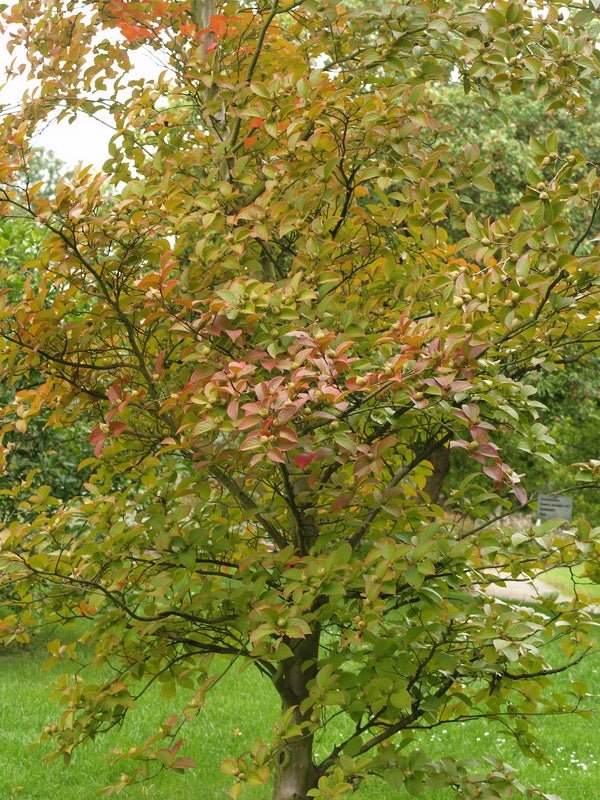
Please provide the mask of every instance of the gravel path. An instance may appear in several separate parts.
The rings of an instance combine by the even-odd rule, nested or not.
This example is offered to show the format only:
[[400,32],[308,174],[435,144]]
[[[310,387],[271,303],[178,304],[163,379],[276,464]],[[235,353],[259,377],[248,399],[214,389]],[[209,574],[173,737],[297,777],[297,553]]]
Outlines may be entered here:
[[[488,587],[488,592],[493,595],[503,599],[512,600],[520,602],[535,601],[549,595],[557,595],[557,602],[569,602],[572,598],[560,592],[555,588],[546,583],[542,579],[526,580],[514,580],[506,579],[503,586],[492,584]],[[589,604],[588,609],[593,613],[600,614],[600,606],[596,604]]]
[[[533,601],[542,597],[557,593],[555,588],[538,579],[531,581],[521,580],[512,580],[506,579],[503,586],[493,584],[488,587],[488,592],[497,597],[519,601]],[[570,598],[558,592],[558,600],[567,602]]]

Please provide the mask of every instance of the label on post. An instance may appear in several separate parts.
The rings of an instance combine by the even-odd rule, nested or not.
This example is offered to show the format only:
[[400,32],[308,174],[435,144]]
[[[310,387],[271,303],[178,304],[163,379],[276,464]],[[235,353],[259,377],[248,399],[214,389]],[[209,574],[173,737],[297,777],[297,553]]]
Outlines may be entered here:
[[538,507],[537,516],[538,520],[543,521],[559,518],[569,521],[571,520],[573,511],[573,499],[571,496],[552,494],[538,494]]

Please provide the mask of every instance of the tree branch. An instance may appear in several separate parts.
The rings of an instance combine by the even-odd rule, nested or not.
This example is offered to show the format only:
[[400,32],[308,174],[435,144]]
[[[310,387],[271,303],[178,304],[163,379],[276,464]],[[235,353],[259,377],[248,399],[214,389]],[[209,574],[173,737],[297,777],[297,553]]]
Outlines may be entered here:
[[280,549],[284,549],[288,543],[283,534],[259,511],[257,506],[247,493],[231,478],[218,466],[214,465],[209,468],[210,474],[238,501],[241,507],[251,512],[267,534]]
[[[440,440],[436,439],[432,439],[421,453],[416,456],[410,463],[397,471],[388,485],[384,490],[384,493],[398,485],[410,472],[430,455],[431,455],[438,445],[442,444],[450,438],[450,433]],[[364,522],[360,527],[348,540],[353,548],[358,545],[364,535],[373,521],[380,513],[382,509],[381,506],[376,506],[367,516]]]

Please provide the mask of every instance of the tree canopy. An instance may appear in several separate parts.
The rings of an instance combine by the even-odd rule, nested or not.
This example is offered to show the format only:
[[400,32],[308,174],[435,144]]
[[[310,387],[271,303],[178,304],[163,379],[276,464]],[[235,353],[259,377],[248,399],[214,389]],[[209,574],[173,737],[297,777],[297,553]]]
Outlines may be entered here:
[[[497,107],[482,115],[483,103],[471,94],[465,94],[460,84],[450,83],[437,89],[445,104],[439,118],[447,124],[445,139],[457,158],[466,141],[480,148],[480,158],[490,164],[494,191],[483,191],[472,185],[467,191],[477,215],[495,217],[510,213],[527,189],[527,169],[536,169],[536,149],[531,144],[531,137],[543,140],[555,130],[559,130],[558,150],[566,159],[574,150],[586,155],[571,178],[575,183],[600,164],[600,140],[597,87],[592,83],[586,109],[574,116],[561,108],[548,112],[542,99],[530,88],[518,93],[501,95]],[[497,443],[505,451],[511,451],[511,466],[524,475],[525,484],[529,492],[559,490],[572,484],[572,464],[595,458],[600,448],[598,418],[600,411],[600,394],[598,390],[598,359],[585,348],[572,347],[563,365],[548,360],[539,365],[539,375],[531,374],[531,380],[537,391],[536,397],[548,407],[540,410],[540,422],[548,427],[548,433],[555,441],[544,459],[530,454],[526,443],[509,431],[500,434]],[[451,458],[446,448],[428,484],[443,492],[466,476],[464,457]],[[598,217],[592,218],[584,207],[572,205],[564,210],[571,218],[575,239],[585,234],[579,250],[584,253],[592,246],[600,224]],[[574,513],[585,515],[594,525],[600,521],[600,496],[593,486],[578,491],[574,499]],[[544,179],[552,175],[551,164],[540,165]],[[461,136],[456,138],[455,131],[460,128]]]
[[[64,713],[46,732],[67,761],[75,747],[119,723],[154,680],[188,695],[151,740],[121,755],[133,764],[117,789],[160,768],[194,769],[193,755],[182,750],[181,725],[192,721],[224,668],[253,665],[279,693],[283,712],[275,729],[223,764],[235,799],[247,784],[272,783],[274,800],[343,797],[370,774],[417,795],[424,788],[453,787],[461,798],[541,796],[499,762],[474,765],[456,753],[437,760],[427,752],[427,730],[484,716],[511,732],[526,751],[537,752],[532,724],[539,713],[567,713],[581,707],[580,691],[559,689],[551,677],[586,655],[589,615],[579,600],[510,606],[488,592],[508,576],[526,578],[558,564],[595,563],[598,532],[583,521],[574,529],[555,522],[514,534],[503,521],[528,502],[522,479],[495,441],[508,429],[535,453],[548,443],[528,376],[546,361],[562,363],[574,348],[593,350],[598,341],[598,247],[586,239],[595,219],[600,181],[581,150],[567,152],[553,131],[535,143],[523,196],[514,208],[492,219],[474,210],[470,190],[491,191],[490,165],[472,142],[450,148],[441,86],[454,83],[493,109],[504,93],[532,92],[549,108],[579,115],[599,70],[591,7],[522,1],[484,4],[430,0],[351,6],[316,0],[247,4],[26,0],[3,12],[5,34],[32,84],[19,110],[1,119],[0,198],[3,214],[26,215],[47,235],[20,288],[2,292],[0,364],[16,396],[3,410],[0,432],[7,442],[47,414],[47,425],[65,429],[92,419],[89,477],[80,496],[59,499],[48,487],[34,487],[2,532],[2,583],[11,600],[0,628],[7,641],[51,620],[85,619],[80,640],[50,643],[52,657],[92,665],[61,685]],[[49,117],[69,118],[77,113],[110,114],[116,129],[102,173],[83,165],[50,188],[27,180],[32,135]],[[471,469],[443,508],[426,494],[432,454],[442,443],[467,453]],[[155,79],[139,76],[132,54],[143,46],[165,67]],[[588,227],[575,229],[573,209],[586,216]],[[547,646],[559,642],[562,657],[551,661]],[[31,373],[41,376],[34,387],[19,385]]]

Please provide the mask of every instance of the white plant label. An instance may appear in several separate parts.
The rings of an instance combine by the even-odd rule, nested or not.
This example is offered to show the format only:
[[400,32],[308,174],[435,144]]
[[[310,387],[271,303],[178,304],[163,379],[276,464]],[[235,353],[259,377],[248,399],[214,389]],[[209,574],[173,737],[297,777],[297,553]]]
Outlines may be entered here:
[[571,520],[573,511],[573,499],[571,496],[552,494],[538,494],[538,507],[537,518],[542,521],[559,518],[569,521]]

